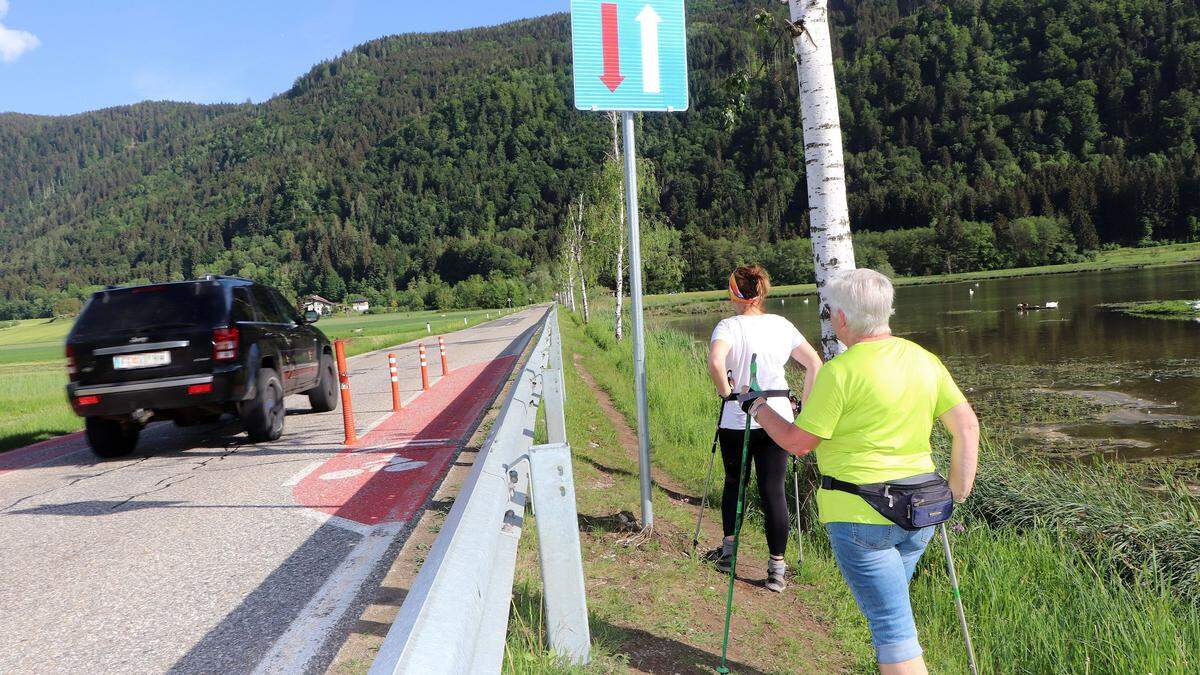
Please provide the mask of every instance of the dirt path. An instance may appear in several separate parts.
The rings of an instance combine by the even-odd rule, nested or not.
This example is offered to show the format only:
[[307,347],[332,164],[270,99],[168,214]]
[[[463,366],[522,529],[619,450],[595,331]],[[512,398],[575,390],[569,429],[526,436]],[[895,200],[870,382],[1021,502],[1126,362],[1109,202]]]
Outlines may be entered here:
[[[606,567],[602,576],[590,571],[589,584],[618,585],[630,604],[654,604],[662,595],[683,594],[692,598],[690,616],[674,618],[691,626],[683,638],[664,638],[643,626],[612,622],[628,636],[619,650],[628,655],[631,673],[711,673],[720,657],[720,637],[723,631],[727,577],[706,566],[676,588],[654,588],[656,570],[690,559],[693,519],[685,527],[662,516],[656,520],[655,545],[632,549],[619,568]],[[793,582],[782,595],[764,589],[766,559],[745,548],[739,553],[738,574],[734,592],[735,613],[730,645],[730,665],[738,673],[786,672],[847,672],[846,660],[835,652],[827,627],[815,620],[813,611],[804,600],[807,589]],[[609,396],[587,370],[579,354],[572,355],[576,371],[593,394],[630,460],[637,463],[637,437]],[[618,541],[629,535],[635,525],[632,514],[622,513],[615,517],[581,516],[584,537]],[[697,505],[701,502],[681,482],[657,468],[652,469],[653,483],[670,499],[682,505]],[[806,645],[797,652],[810,654],[815,661],[781,666],[771,648],[781,640]],[[710,506],[703,523],[700,551],[716,545],[722,535],[718,513]],[[595,465],[611,479],[631,478],[626,470]],[[667,575],[661,575],[658,584],[671,584]]]

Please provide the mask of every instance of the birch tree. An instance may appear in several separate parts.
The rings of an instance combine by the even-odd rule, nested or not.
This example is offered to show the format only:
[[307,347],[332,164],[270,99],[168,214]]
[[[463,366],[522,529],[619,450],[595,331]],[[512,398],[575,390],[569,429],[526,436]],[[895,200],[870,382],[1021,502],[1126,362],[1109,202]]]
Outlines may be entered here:
[[562,243],[562,251],[564,272],[566,279],[565,300],[571,312],[576,312],[575,289],[575,252],[576,248],[573,205],[568,205],[567,221],[563,228]]
[[[566,276],[565,301],[572,312],[576,311],[576,307],[574,289],[574,261],[573,246],[571,240],[571,228],[568,226],[562,245],[564,271]],[[568,216],[569,222],[571,217],[569,212]]]
[[[624,181],[619,181],[616,188],[619,206],[619,217],[616,222],[617,241],[615,263],[615,283],[614,336],[617,341],[621,341],[623,337],[623,291],[625,236],[625,206]],[[619,139],[620,115],[615,111],[609,111],[608,116],[612,125],[613,162],[618,168],[621,164],[621,157]]]
[[581,295],[584,323],[590,323],[590,311],[587,293],[587,279],[586,254],[585,249],[588,245],[587,234],[584,224],[583,194],[580,194],[573,225],[574,231],[574,260],[579,273]]
[[790,28],[796,57],[803,130],[810,225],[816,281],[819,295],[822,332],[821,345],[827,360],[845,350],[832,331],[831,312],[824,288],[833,272],[855,268],[846,192],[842,141],[828,19],[828,0],[788,0],[791,21]]

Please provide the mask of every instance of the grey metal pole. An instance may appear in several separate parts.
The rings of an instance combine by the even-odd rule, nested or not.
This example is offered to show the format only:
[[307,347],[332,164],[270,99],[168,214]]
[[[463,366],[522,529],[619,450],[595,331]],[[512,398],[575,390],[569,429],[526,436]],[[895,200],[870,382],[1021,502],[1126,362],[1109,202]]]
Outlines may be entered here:
[[943,548],[946,559],[948,574],[951,585],[952,595],[956,605],[956,610],[967,651],[969,669],[972,675],[977,675],[978,672],[976,658],[966,619],[959,585],[951,550],[947,529],[944,521],[940,526],[940,532],[943,544]]
[[630,277],[633,336],[634,370],[636,393],[640,475],[640,486],[642,505],[642,524],[644,528],[653,528],[653,510],[651,492],[651,468],[649,446],[648,421],[642,291],[642,271],[640,255],[640,239],[634,120],[632,112],[622,112],[630,259],[629,271]]

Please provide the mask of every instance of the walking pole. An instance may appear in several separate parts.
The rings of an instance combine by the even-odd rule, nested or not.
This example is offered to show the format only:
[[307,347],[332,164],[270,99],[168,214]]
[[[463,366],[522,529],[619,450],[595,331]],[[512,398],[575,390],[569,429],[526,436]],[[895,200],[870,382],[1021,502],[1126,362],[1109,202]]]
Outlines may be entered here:
[[[746,419],[739,477],[733,544],[724,628],[721,664],[715,672],[726,675],[731,672],[727,665],[727,655],[736,569],[743,510],[751,421],[750,415],[746,413]],[[752,354],[750,369],[750,390],[758,390],[756,354]]]
[[[707,471],[702,495],[702,499],[698,513],[692,543],[692,555],[694,556],[699,543],[698,539],[707,498],[719,439],[720,423],[727,400],[723,399],[719,407],[715,431],[710,452],[710,460]],[[732,371],[727,371],[727,378],[732,389],[733,384]]]
[[948,534],[944,521],[940,526],[942,540],[952,592],[962,633],[966,644],[969,668],[972,675],[978,675],[976,659],[966,619],[956,572],[951,552]]
[[801,520],[799,490],[799,475],[800,469],[799,462],[799,458],[793,455],[792,458],[793,480],[796,526],[796,539],[798,551],[798,566],[802,565],[804,560],[803,549],[803,544],[801,528]]
[[[719,437],[719,432],[720,414],[718,414],[717,428],[714,434],[710,454],[710,459],[703,488],[702,499],[697,515],[696,523],[692,543],[692,555],[694,556],[699,543],[699,536],[703,515],[706,505],[715,458]],[[722,413],[724,401],[722,401]]]

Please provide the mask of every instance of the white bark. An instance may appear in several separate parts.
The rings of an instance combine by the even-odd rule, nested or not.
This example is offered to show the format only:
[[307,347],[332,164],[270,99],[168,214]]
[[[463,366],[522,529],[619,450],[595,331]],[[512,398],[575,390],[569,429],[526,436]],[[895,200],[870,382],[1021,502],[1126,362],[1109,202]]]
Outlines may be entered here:
[[574,285],[574,271],[575,251],[574,228],[574,218],[570,207],[568,213],[568,226],[567,226],[563,244],[564,248],[563,252],[568,275],[567,284],[566,299],[571,312],[576,312],[576,307]]
[[[616,227],[618,235],[618,241],[615,265],[615,294],[614,331],[615,339],[620,342],[623,338],[623,285],[625,241],[625,196],[622,182],[620,198],[620,215]],[[613,161],[619,165],[621,161],[619,141],[619,113],[612,111],[608,113],[613,129]]]
[[842,142],[826,0],[788,0],[794,35],[793,42],[796,54],[804,140],[810,223],[816,281],[819,293],[822,331],[821,344],[827,360],[845,349],[833,333],[824,287],[833,272],[855,268],[846,194]]
[[579,270],[583,316],[585,324],[590,322],[590,310],[588,301],[586,281],[586,269],[584,263],[584,251],[585,235],[583,223],[583,195],[579,196],[579,207],[576,214],[575,233],[576,251],[576,263]]

